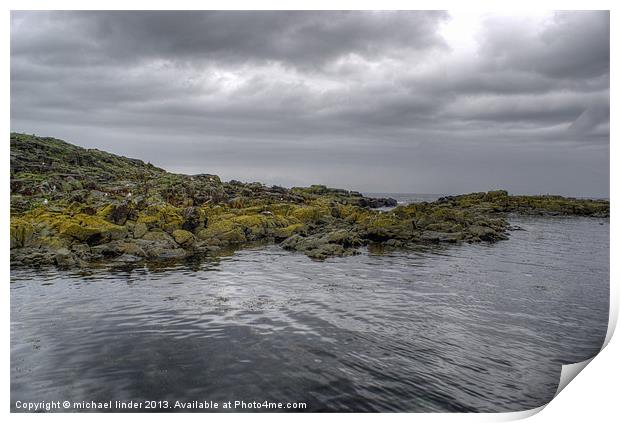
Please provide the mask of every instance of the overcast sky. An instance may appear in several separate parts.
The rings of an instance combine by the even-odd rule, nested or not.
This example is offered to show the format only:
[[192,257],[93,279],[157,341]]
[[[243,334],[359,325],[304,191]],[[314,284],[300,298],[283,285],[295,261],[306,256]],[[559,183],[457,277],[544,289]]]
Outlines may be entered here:
[[609,196],[609,14],[605,12],[568,12],[509,15],[461,12],[264,12],[13,12],[11,16],[11,130],[64,139],[75,144],[142,159],[179,173],[215,173],[224,178],[290,186],[317,183],[369,192],[456,193],[504,188],[513,193],[552,193],[583,196]]

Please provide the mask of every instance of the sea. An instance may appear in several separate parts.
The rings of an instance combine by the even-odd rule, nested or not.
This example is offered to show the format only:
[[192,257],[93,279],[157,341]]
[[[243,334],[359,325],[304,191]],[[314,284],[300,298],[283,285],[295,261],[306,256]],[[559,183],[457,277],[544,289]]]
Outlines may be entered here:
[[[429,248],[417,251],[389,250],[371,246],[354,256],[317,261],[271,244],[224,252],[220,256],[168,265],[104,266],[76,271],[12,268],[10,284],[11,411],[25,411],[25,404],[59,404],[48,411],[373,412],[486,412],[524,411],[548,403],[556,392],[562,365],[590,359],[601,349],[607,331],[609,304],[609,218],[510,216],[511,225],[521,227],[505,241]],[[441,195],[423,194],[391,195],[401,203],[433,200]],[[137,404],[133,409],[96,409],[104,403]]]

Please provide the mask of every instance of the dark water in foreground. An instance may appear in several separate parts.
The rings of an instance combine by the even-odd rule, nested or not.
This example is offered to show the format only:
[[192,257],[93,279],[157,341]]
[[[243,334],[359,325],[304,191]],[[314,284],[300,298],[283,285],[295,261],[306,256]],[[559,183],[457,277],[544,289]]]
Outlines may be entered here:
[[609,296],[609,219],[572,218],[518,218],[510,221],[527,229],[513,232],[510,240],[494,244],[465,245],[425,252],[371,251],[352,257],[316,262],[273,246],[240,251],[226,258],[163,269],[119,269],[80,274],[48,270],[13,270],[11,282],[11,401],[36,401],[181,400],[306,402],[308,411],[517,411],[539,406],[551,399],[557,387],[561,364],[584,360],[598,352],[606,334]]

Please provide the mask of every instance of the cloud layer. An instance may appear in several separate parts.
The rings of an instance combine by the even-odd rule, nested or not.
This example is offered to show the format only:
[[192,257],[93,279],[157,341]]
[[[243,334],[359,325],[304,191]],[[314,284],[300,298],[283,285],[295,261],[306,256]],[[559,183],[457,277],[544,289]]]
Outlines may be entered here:
[[255,180],[284,185],[322,183],[366,191],[451,193],[504,187],[514,192],[606,196],[609,191],[609,14],[605,12],[563,12],[534,16],[479,15],[468,22],[473,30],[459,30],[459,16],[444,12],[13,12],[11,19],[11,130],[55,136],[77,144],[146,159],[167,169],[187,173],[215,172],[225,179]]

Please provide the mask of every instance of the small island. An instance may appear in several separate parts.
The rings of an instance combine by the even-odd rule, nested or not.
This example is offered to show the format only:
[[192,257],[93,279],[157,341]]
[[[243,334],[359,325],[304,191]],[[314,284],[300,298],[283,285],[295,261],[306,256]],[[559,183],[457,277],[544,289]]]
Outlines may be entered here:
[[146,261],[176,260],[219,253],[222,248],[239,248],[260,242],[277,243],[284,249],[302,252],[312,259],[358,254],[360,247],[375,245],[405,249],[440,243],[491,242],[507,239],[510,228],[507,218],[510,214],[609,217],[609,201],[567,198],[559,196],[513,196],[502,190],[445,197],[433,202],[398,205],[392,198],[369,198],[357,192],[317,185],[289,188],[236,181],[222,182],[218,176],[209,174],[190,175],[174,174],[140,160],[127,158],[94,149],[85,149],[54,138],[10,133],[10,176],[11,202],[10,243],[12,265],[36,266],[53,265],[63,268],[83,267],[96,263],[134,263]]

